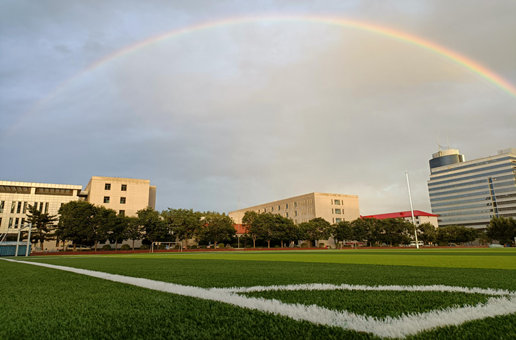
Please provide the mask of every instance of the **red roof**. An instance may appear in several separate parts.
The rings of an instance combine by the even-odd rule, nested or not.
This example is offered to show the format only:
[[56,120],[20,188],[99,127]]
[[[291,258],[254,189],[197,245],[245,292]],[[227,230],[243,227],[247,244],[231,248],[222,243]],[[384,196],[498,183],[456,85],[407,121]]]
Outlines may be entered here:
[[[374,218],[378,219],[399,218],[409,218],[412,216],[411,211],[403,211],[401,212],[389,213],[373,215],[363,216],[360,217],[364,218]],[[437,215],[425,212],[418,210],[414,210],[414,217],[424,216],[437,217],[439,216]]]
[[246,227],[241,224],[234,224],[234,227],[236,231],[236,234],[246,234],[248,231],[247,227]]

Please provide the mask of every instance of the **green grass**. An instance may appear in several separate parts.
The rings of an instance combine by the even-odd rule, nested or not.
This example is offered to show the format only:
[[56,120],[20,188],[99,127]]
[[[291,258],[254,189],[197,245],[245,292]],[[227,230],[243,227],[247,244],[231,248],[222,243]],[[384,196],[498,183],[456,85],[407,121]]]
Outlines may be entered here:
[[408,292],[396,291],[387,293],[375,291],[349,291],[345,290],[329,291],[302,291],[273,291],[246,293],[245,296],[260,297],[271,299],[275,299],[289,303],[301,303],[307,305],[316,305],[326,307],[333,310],[347,310],[357,314],[367,315],[379,317],[394,316],[399,316],[403,314],[427,312],[437,308],[456,307],[481,303],[485,303],[489,297],[484,295],[478,294],[431,292]]
[[[370,335],[335,328],[320,326],[209,301],[163,293],[51,269],[0,261],[0,287],[3,299],[0,315],[0,339],[37,338],[182,338],[370,338]],[[304,283],[317,283],[383,285],[428,285],[435,284],[516,290],[516,250],[506,249],[405,250],[367,250],[283,252],[250,252],[116,255],[98,256],[34,257],[29,260],[202,287],[231,287]],[[333,291],[312,291],[276,292],[249,293],[245,295],[277,299],[291,303],[314,304],[329,308],[376,316],[397,315],[485,301],[485,296],[476,294]],[[421,333],[413,338],[440,339],[516,338],[516,314],[466,323],[458,327],[447,327]]]

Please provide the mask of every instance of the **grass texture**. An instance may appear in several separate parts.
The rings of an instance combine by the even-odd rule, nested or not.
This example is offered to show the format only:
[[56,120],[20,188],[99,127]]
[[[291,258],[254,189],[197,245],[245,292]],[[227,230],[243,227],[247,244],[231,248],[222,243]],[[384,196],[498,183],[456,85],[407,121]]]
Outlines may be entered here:
[[[159,292],[51,269],[0,261],[0,284],[3,300],[0,312],[0,339],[36,338],[40,339],[89,338],[116,339],[147,338],[232,338],[247,339],[270,338],[292,339],[307,338],[373,338],[370,334],[354,332],[332,327],[321,326],[214,302]],[[516,272],[508,258],[516,263],[516,252],[503,249],[457,250],[448,251],[434,250],[417,253],[413,250],[372,251],[280,252],[265,252],[126,255],[50,257],[30,258],[30,260],[201,287],[235,287],[261,285],[280,285],[302,283],[317,283],[381,285],[431,285],[435,284],[516,290]],[[487,297],[478,294],[439,293],[433,292],[292,291],[267,291],[245,295],[279,300],[290,303],[314,304],[328,308],[375,316],[394,316],[406,313],[426,311],[439,308],[484,302]],[[516,338],[516,314],[465,323],[461,326],[440,328],[418,334],[411,338],[426,339],[488,339],[492,338],[509,339]],[[449,257],[456,258],[454,267]]]

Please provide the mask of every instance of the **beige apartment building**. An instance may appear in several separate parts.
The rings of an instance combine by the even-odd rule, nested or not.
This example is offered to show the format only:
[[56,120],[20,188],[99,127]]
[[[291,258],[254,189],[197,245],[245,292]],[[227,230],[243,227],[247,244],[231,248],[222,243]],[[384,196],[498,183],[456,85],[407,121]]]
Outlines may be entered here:
[[258,213],[270,212],[284,216],[293,220],[295,224],[306,222],[316,217],[320,217],[331,223],[337,223],[343,220],[350,221],[360,218],[358,196],[354,195],[350,195],[327,193],[317,193],[315,192],[262,204],[230,212],[228,214],[236,224],[241,224],[244,215],[246,211],[254,211]]
[[27,213],[30,205],[34,206],[43,213],[47,213],[51,215],[58,215],[59,208],[64,204],[74,200],[78,200],[82,186],[78,185],[53,184],[25,182],[0,181],[0,235],[4,235],[8,233],[18,233],[19,228],[26,224]]
[[[150,180],[110,177],[103,177],[93,176],[83,192],[81,185],[74,185],[5,181],[0,181],[0,241],[8,234],[15,235],[26,223],[29,205],[35,205],[37,209],[44,213],[59,216],[59,208],[64,204],[74,200],[85,200],[97,206],[101,205],[114,210],[118,213],[128,216],[135,216],[137,211],[149,207],[155,208],[156,198],[156,186],[150,185]],[[56,242],[45,242],[45,248],[50,251],[56,250]]]
[[156,186],[150,185],[150,180],[112,177],[108,177],[92,176],[84,191],[79,194],[87,201],[98,206],[104,206],[107,208],[115,210],[117,213],[127,216],[136,216],[137,211],[149,207],[155,209],[156,197]]

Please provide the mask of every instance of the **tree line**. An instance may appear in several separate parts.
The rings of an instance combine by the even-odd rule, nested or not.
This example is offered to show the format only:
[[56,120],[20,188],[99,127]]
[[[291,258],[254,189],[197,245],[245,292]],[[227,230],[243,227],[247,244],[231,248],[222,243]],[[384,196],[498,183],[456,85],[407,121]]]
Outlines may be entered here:
[[[397,246],[410,243],[414,238],[414,225],[404,219],[388,219],[360,218],[353,221],[342,221],[332,225],[322,218],[315,218],[307,222],[303,222],[296,226],[290,219],[271,213],[263,213],[259,214],[248,210],[243,217],[243,223],[246,227],[255,247],[257,241],[265,241],[269,247],[272,240],[283,246],[284,242],[293,242],[303,240],[309,241],[308,245],[317,247],[317,242],[333,237],[336,246],[341,247],[347,244],[361,244],[369,246]],[[436,228],[431,223],[424,223],[417,226],[418,239],[427,244],[465,243],[474,241],[478,236],[478,230],[459,226],[452,226]]]
[[[72,242],[74,248],[78,246],[93,247],[96,251],[99,244],[109,241],[116,248],[124,241],[131,240],[133,250],[136,239],[148,245],[154,242],[185,242],[192,239],[201,244],[211,244],[215,247],[222,242],[235,243],[236,233],[232,219],[227,215],[214,212],[199,212],[188,209],[169,209],[159,212],[149,208],[138,211],[136,217],[129,217],[118,214],[113,210],[83,201],[72,201],[62,205],[59,211],[60,218],[44,213],[30,205],[26,219],[33,227],[32,242],[39,242],[42,250],[46,240],[54,240],[61,243]],[[253,247],[274,245],[282,247],[295,245],[305,241],[307,246],[318,246],[318,242],[333,237],[338,248],[350,243],[372,246],[396,246],[410,243],[413,239],[415,225],[403,219],[389,219],[359,218],[353,221],[343,221],[333,225],[319,217],[297,225],[290,219],[277,214],[248,211],[244,216],[242,222],[246,232],[242,237],[243,244],[252,243]],[[468,243],[478,239],[486,243],[496,239],[502,244],[512,244],[516,235],[516,222],[513,218],[493,217],[486,231],[459,226],[449,226],[436,228],[428,222],[417,226],[418,239],[427,244],[447,245],[451,243]]]

